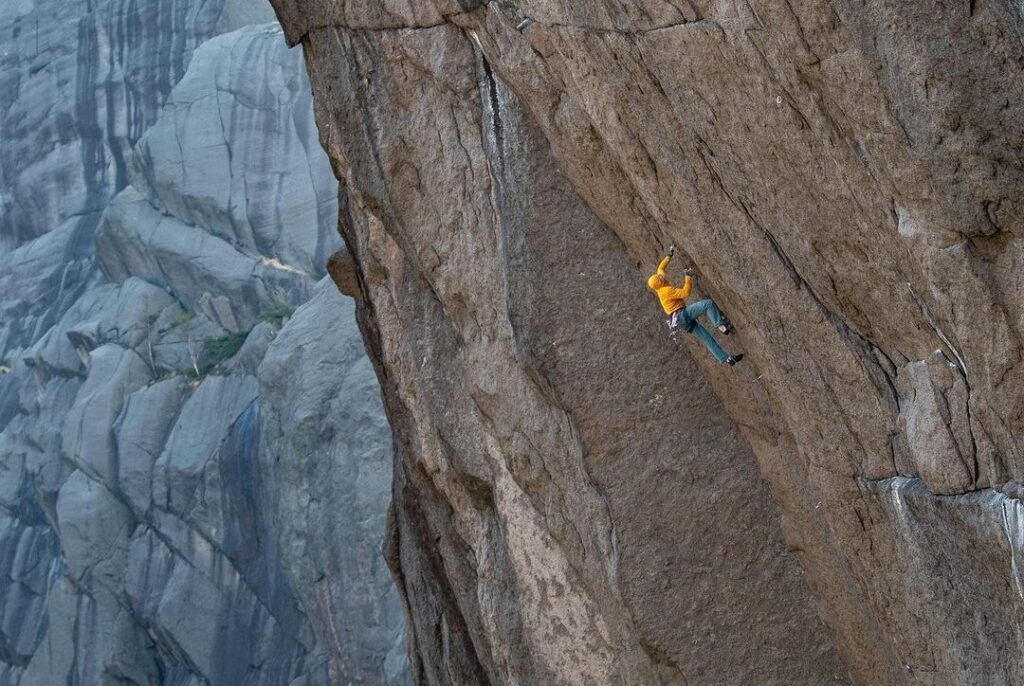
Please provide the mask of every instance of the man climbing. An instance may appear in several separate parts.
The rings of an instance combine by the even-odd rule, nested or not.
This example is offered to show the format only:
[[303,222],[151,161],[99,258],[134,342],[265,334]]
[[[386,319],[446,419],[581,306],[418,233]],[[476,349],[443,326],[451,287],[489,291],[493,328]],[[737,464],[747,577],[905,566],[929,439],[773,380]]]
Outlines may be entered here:
[[674,254],[674,246],[670,246],[667,255],[658,266],[657,272],[648,279],[648,287],[657,295],[665,313],[669,315],[668,325],[673,335],[681,330],[694,335],[703,343],[718,362],[733,366],[742,360],[743,354],[730,355],[722,348],[713,335],[697,321],[699,317],[706,315],[713,325],[724,335],[730,335],[733,327],[721,313],[715,303],[708,298],[687,306],[686,301],[692,290],[694,270],[688,268],[684,270],[684,282],[682,288],[677,288],[668,283],[665,272]]

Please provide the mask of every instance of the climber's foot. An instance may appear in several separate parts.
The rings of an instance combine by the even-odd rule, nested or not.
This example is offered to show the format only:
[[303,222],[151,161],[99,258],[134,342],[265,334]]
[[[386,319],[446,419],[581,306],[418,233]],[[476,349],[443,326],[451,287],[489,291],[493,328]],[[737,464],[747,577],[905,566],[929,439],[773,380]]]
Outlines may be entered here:
[[731,366],[735,366],[738,363],[744,358],[743,354],[736,354],[738,355],[733,355],[727,358],[726,362]]
[[723,317],[721,325],[718,327],[718,331],[724,335],[728,336],[733,332],[734,328],[732,324],[728,320]]

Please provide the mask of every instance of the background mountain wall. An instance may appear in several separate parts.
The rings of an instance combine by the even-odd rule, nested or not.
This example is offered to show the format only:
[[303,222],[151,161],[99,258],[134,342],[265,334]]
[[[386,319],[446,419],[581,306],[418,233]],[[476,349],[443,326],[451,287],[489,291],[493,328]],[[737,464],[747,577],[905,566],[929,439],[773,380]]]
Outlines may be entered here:
[[[342,226],[356,262],[360,322],[383,387],[397,450],[390,556],[410,613],[417,683],[775,683],[946,684],[1013,683],[1021,680],[1021,412],[1021,270],[1024,20],[1016,3],[796,2],[704,0],[345,3],[275,0],[290,41],[303,45],[315,92],[321,135],[342,184]],[[741,370],[717,366],[691,341],[673,349],[643,281],[672,242],[698,271],[700,292],[717,300],[737,326],[729,347],[747,354]]]
[[402,608],[380,551],[390,488],[392,449],[375,379],[354,321],[354,305],[326,277],[326,258],[338,249],[336,183],[317,139],[308,82],[299,54],[288,51],[269,5],[246,2],[155,0],[151,2],[13,2],[0,9],[2,104],[0,108],[0,590],[0,684],[51,686],[55,684],[281,685],[355,683],[408,684]]

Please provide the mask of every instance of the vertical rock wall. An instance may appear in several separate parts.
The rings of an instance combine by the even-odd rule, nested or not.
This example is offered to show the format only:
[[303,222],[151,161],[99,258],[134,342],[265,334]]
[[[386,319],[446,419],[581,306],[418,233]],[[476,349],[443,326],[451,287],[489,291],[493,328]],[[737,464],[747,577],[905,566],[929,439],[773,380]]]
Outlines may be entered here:
[[354,321],[353,306],[324,276],[326,257],[338,248],[336,185],[316,137],[308,79],[274,23],[212,36],[246,23],[274,18],[266,4],[162,2],[130,3],[17,3],[0,10],[7,42],[0,71],[15,97],[5,101],[0,176],[0,280],[0,650],[0,683],[22,686],[59,684],[259,684],[408,683],[401,606],[380,552],[390,479],[391,445],[376,386]]
[[[1021,254],[1022,20],[1013,3],[695,2],[419,2],[374,4],[275,1],[290,40],[302,43],[313,82],[322,137],[344,183],[343,222],[358,266],[362,325],[378,368],[397,441],[392,560],[412,616],[416,675],[421,683],[820,683],[848,678],[862,684],[1007,684],[1021,680],[1018,507],[1021,472]],[[738,326],[730,345],[748,355],[743,371],[715,366],[696,345],[677,352],[660,336],[657,307],[641,286],[660,253],[671,242]]]

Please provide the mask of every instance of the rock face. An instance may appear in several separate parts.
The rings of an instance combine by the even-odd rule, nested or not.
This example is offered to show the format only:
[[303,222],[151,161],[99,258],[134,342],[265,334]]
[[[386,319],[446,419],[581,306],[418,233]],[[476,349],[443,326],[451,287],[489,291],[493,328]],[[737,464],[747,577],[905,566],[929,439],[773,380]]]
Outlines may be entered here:
[[355,322],[354,305],[324,276],[327,257],[338,248],[336,185],[316,135],[309,84],[298,53],[288,50],[279,26],[269,23],[233,30],[243,24],[274,19],[269,4],[163,1],[144,3],[14,3],[0,10],[0,31],[13,38],[0,63],[5,92],[0,178],[0,527],[0,684],[307,685],[343,683],[408,684],[402,607],[380,551],[391,476],[391,444],[379,392]]
[[[304,46],[323,140],[342,184],[342,225],[355,262],[360,322],[383,386],[397,450],[389,556],[410,614],[417,683],[714,684],[1004,684],[1023,682],[1020,489],[1024,476],[1021,375],[1024,142],[1024,17],[1015,3],[698,2],[430,1],[374,3],[274,0],[290,41]],[[740,369],[717,366],[692,339],[674,349],[644,282],[664,248],[674,242],[697,270],[700,294],[713,297],[737,324],[728,346],[747,355]]]
[[[354,301],[341,295],[329,279],[322,280],[311,302],[299,309],[274,340],[259,368],[264,418],[260,469],[268,482],[274,483],[268,510],[278,518],[278,535],[285,572],[325,653],[330,684],[359,683],[398,686],[408,684],[403,609],[380,550],[391,483],[392,448],[389,429],[380,404],[380,390],[355,322]],[[348,324],[343,330],[324,325],[337,320]]]

